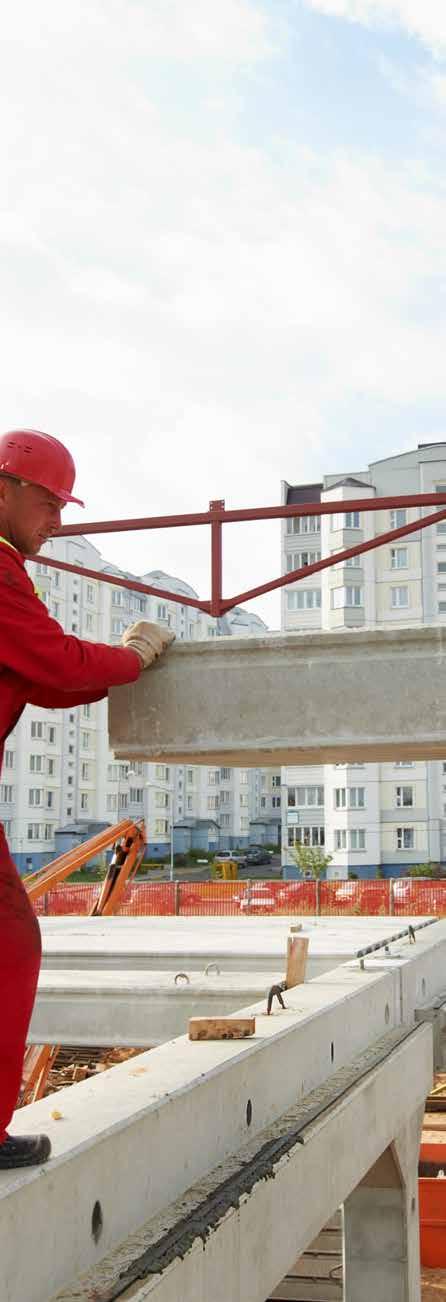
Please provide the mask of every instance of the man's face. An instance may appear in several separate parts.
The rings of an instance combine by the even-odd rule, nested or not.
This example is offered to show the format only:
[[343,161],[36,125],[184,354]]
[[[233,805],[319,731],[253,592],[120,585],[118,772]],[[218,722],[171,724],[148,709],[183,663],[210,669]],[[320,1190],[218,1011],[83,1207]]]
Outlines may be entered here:
[[65,503],[44,488],[30,484],[24,484],[5,478],[0,478],[0,534],[6,531],[9,541],[24,554],[33,555],[39,552],[45,542],[58,531],[61,523],[61,512]]

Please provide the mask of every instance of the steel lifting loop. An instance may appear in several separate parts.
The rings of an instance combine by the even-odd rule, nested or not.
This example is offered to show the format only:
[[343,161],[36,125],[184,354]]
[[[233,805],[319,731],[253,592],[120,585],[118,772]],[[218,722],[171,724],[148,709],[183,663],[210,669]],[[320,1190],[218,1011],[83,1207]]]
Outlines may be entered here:
[[208,976],[213,970],[217,975],[220,975],[220,969],[219,965],[215,962],[210,962],[205,969],[204,975]]
[[190,979],[188,975],[184,972],[180,972],[175,975],[174,982],[176,986],[179,981],[184,981],[188,984],[190,984]]

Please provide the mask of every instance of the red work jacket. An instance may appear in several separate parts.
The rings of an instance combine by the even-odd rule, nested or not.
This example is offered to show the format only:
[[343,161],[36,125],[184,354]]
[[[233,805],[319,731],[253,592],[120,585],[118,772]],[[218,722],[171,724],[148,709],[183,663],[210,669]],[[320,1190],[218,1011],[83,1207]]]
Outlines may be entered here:
[[58,622],[51,618],[45,605],[35,593],[33,585],[26,571],[22,554],[0,540],[0,772],[2,763],[5,740],[17,723],[26,704],[51,708],[65,708],[102,699],[110,687],[134,681],[138,678],[141,668],[139,658],[133,650],[85,641],[65,634]]

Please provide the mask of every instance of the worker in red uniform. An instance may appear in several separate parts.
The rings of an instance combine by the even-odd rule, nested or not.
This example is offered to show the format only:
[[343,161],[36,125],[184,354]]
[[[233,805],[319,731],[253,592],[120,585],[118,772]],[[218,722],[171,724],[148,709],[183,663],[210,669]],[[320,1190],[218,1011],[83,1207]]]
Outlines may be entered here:
[[[167,648],[174,634],[142,620],[125,631],[122,647],[111,647],[67,636],[36,594],[24,564],[24,557],[35,555],[60,526],[61,510],[68,501],[84,505],[72,495],[76,469],[69,451],[54,437],[37,431],[20,430],[0,436],[0,772],[5,740],[17,723],[27,703],[46,708],[67,708],[104,698],[109,687],[132,682]],[[0,823],[0,1169],[35,1165],[47,1161],[52,1147],[46,1135],[12,1136],[6,1133],[20,1090],[27,1033],[35,996],[41,956],[40,927],[8,849],[3,827]]]

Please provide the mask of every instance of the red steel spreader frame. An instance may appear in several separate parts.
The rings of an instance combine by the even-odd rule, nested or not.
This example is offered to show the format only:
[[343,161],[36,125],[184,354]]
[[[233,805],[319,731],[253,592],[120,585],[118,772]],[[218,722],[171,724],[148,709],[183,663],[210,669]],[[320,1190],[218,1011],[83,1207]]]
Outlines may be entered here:
[[[353,499],[334,501],[227,510],[223,500],[210,501],[208,511],[199,513],[131,519],[88,522],[63,526],[57,536],[73,536],[187,527],[208,525],[211,531],[211,600],[202,600],[114,575],[61,561],[43,555],[36,558],[47,565],[145,594],[159,596],[171,601],[196,608],[217,619],[241,603],[278,588],[286,586],[300,579],[391,542],[401,539],[446,519],[446,493],[431,493],[375,498]],[[372,512],[409,507],[423,508],[434,505],[443,508],[408,524],[384,533],[325,558],[227,598],[222,595],[223,565],[222,531],[225,524],[265,520],[343,514],[347,511]]]

